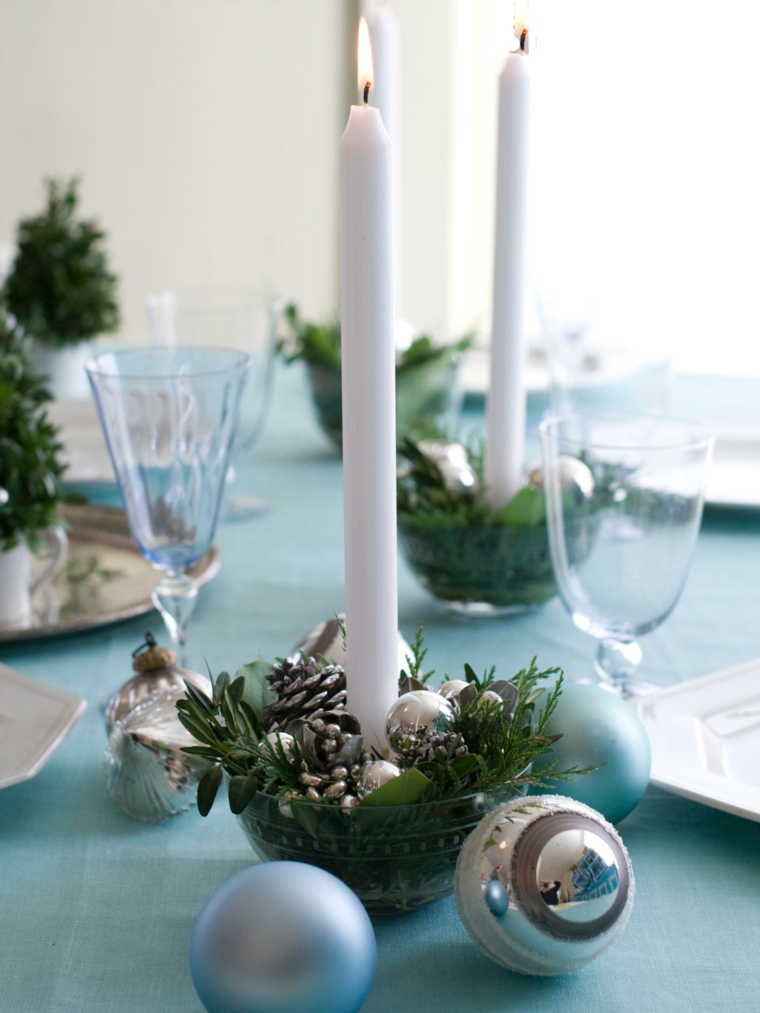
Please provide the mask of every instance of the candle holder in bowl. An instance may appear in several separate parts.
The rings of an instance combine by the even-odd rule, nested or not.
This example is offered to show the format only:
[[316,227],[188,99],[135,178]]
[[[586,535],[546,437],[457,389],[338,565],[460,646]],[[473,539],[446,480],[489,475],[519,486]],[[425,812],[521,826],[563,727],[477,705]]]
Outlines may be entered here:
[[[454,416],[459,409],[462,393],[460,376],[464,353],[470,346],[472,338],[469,334],[451,343],[435,344],[428,335],[411,336],[408,327],[399,326],[396,347],[396,415],[397,432],[406,432],[419,423],[438,423],[448,415]],[[340,326],[337,320],[320,324],[308,322],[301,318],[296,306],[291,304],[284,310],[285,330],[280,339],[280,350],[286,362],[302,361],[306,364],[313,403],[320,426],[337,448],[342,449],[342,404]]]
[[400,694],[385,719],[387,741],[368,752],[357,718],[345,709],[347,678],[342,666],[301,655],[270,665],[262,661],[243,667],[232,681],[225,672],[214,681],[210,698],[190,684],[178,707],[181,722],[203,744],[188,750],[214,762],[198,786],[198,810],[206,816],[223,780],[227,782],[230,807],[256,854],[263,860],[292,860],[315,864],[345,881],[373,914],[391,914],[411,910],[451,894],[457,857],[467,836],[488,811],[527,791],[529,785],[544,785],[543,770],[559,779],[586,772],[576,768],[557,772],[548,760],[553,740],[547,736],[548,722],[561,693],[562,677],[545,689],[541,683],[560,670],[539,671],[534,662],[508,681],[496,679],[493,669],[480,678],[466,665],[464,679],[446,679],[437,691],[428,690],[420,677],[425,652],[419,632],[399,683]]
[[[502,509],[495,510],[484,496],[482,452],[445,438],[414,441],[406,438],[400,447],[404,462],[398,473],[398,519],[399,541],[405,559],[423,586],[451,611],[465,616],[486,618],[518,615],[538,608],[557,594],[550,553],[540,468],[532,468],[526,476],[525,485]],[[568,508],[575,516],[574,538],[568,549],[578,561],[588,553],[596,526],[587,509],[594,479],[583,461],[568,458],[563,461],[563,482]]]

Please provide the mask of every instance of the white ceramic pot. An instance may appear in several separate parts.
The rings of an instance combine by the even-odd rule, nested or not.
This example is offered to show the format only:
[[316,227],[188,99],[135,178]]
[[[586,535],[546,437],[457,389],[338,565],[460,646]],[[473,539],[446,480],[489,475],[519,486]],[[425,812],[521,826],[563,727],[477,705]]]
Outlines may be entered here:
[[32,555],[26,543],[22,542],[10,550],[0,551],[0,626],[27,626],[32,620],[32,596],[51,582],[65,563],[68,547],[68,541],[62,527],[47,528],[40,533],[49,544],[51,551],[37,571],[33,572]]
[[31,350],[31,357],[38,373],[48,378],[48,385],[55,399],[72,399],[81,400],[90,398],[90,389],[85,366],[92,354],[92,344],[88,341],[83,341],[75,345],[67,345],[60,347],[54,347],[34,340]]

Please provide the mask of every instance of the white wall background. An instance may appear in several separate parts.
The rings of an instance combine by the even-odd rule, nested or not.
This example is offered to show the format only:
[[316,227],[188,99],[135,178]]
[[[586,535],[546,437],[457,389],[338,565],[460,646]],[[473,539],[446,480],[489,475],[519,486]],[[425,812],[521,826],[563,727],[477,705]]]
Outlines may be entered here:
[[[108,229],[115,267],[121,275],[125,333],[132,339],[144,335],[143,296],[157,287],[197,284],[268,283],[312,314],[331,314],[337,306],[337,145],[355,89],[354,46],[358,0],[0,0],[0,247],[10,242],[17,217],[40,206],[43,175],[82,173],[85,212],[97,214]],[[591,306],[598,338],[671,355],[677,368],[760,375],[760,143],[756,141],[760,84],[760,7],[745,0],[661,0],[654,8],[605,0],[530,0],[538,29],[535,68],[532,274],[540,291],[557,290]],[[403,45],[403,252],[405,314],[417,326],[452,333],[476,323],[487,331],[490,309],[496,78],[505,49],[510,0],[388,0],[399,20]]]
[[16,218],[42,205],[42,176],[82,174],[83,212],[98,215],[108,232],[114,265],[122,280],[123,331],[131,341],[145,337],[144,298],[152,289],[179,285],[267,283],[302,302],[308,313],[332,313],[337,287],[337,144],[345,120],[346,1],[335,0],[0,0],[0,246],[12,242]]

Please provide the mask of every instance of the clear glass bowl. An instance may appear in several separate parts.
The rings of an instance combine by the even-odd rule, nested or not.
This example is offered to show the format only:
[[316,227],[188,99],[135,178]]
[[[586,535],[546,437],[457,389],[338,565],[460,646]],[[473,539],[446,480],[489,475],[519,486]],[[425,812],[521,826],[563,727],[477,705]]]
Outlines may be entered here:
[[534,528],[440,526],[408,524],[399,524],[399,543],[409,566],[427,590],[454,611],[475,616],[494,617],[520,614],[540,606],[557,594],[545,525]]
[[285,860],[306,862],[324,869],[348,884],[372,914],[394,914],[412,910],[452,894],[456,861],[465,839],[486,813],[521,793],[513,787],[499,792],[476,793],[450,800],[402,806],[380,807],[361,806],[348,811],[336,806],[302,800],[286,803],[259,792],[238,819],[253,849],[262,860]]
[[[461,392],[458,384],[460,356],[447,355],[437,357],[406,368],[397,373],[396,382],[397,405],[396,409],[398,433],[403,434],[415,420],[440,421],[443,416],[458,411]],[[342,447],[342,397],[340,373],[310,364],[309,375],[312,395],[320,426],[338,448]]]

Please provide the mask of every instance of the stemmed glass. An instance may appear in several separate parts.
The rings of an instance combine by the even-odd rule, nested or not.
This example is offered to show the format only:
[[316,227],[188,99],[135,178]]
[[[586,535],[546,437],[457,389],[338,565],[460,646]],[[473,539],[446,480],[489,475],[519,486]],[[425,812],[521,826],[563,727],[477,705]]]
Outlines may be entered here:
[[[163,291],[149,295],[147,299],[148,326],[152,344],[156,346],[219,346],[242,351],[250,357],[251,363],[247,385],[241,408],[241,418],[233,450],[233,459],[241,460],[261,438],[270,404],[275,357],[277,325],[277,302],[254,288],[201,287]],[[236,471],[231,463],[227,476],[227,493],[223,500],[221,520],[241,520],[260,512],[264,505],[262,499],[232,494]]]
[[636,415],[572,415],[542,421],[543,476],[551,557],[559,593],[576,626],[599,640],[594,666],[603,686],[627,697],[656,688],[635,679],[642,651],[636,638],[658,627],[675,607],[685,583],[700,525],[707,468],[714,438],[705,427],[663,417]]
[[232,447],[238,425],[242,395],[250,366],[249,357],[236,350],[177,347],[118,351],[101,355],[87,363],[87,370],[125,508],[131,534],[142,554],[164,574],[153,592],[153,602],[162,615],[174,645],[183,659],[187,624],[195,606],[199,587],[188,571],[209,549],[213,540]]

